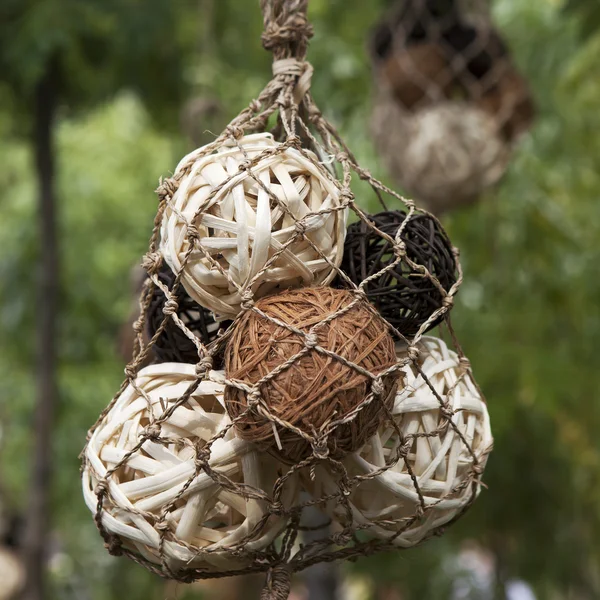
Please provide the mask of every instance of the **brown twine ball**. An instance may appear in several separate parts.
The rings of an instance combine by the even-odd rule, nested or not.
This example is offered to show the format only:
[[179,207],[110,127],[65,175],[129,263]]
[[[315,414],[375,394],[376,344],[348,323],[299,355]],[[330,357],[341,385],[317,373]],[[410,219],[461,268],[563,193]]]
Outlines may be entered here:
[[[382,381],[374,377],[396,363],[394,343],[384,321],[369,304],[356,298],[352,292],[324,287],[288,291],[258,300],[254,310],[247,311],[236,325],[225,351],[226,378],[235,382],[224,390],[226,407],[241,437],[259,444],[282,459],[295,463],[313,454],[318,457],[328,455],[338,458],[361,447],[372,436],[392,405],[396,386],[396,377],[392,375],[383,376]],[[248,393],[234,385],[236,381],[253,387],[260,397],[258,404],[248,408]],[[367,372],[362,374],[354,367],[344,363],[343,358]],[[353,306],[345,312],[337,314],[353,302]]]
[[[175,295],[178,303],[177,314],[187,327],[204,345],[208,345],[217,338],[219,329],[228,327],[230,321],[220,323],[216,322],[211,312],[194,301],[185,291],[181,284]],[[195,363],[199,361],[198,351],[195,345],[178,326],[170,316],[163,331],[156,341],[152,349],[158,362],[174,362]],[[161,289],[155,286],[150,304],[147,311],[147,334],[152,338],[165,318],[163,310],[168,299]],[[158,274],[158,279],[172,291],[175,279],[175,275],[169,266],[164,264]]]
[[[456,281],[456,264],[450,240],[437,219],[428,214],[414,213],[399,236],[406,246],[406,256],[413,262],[426,268],[429,274],[424,274],[413,267],[404,259],[393,268],[365,285],[366,296],[376,307],[382,316],[405,337],[413,337],[436,309],[441,308],[445,294],[433,283],[433,276],[447,293]],[[367,223],[361,220],[349,226],[345,243],[342,269],[357,286],[368,277],[377,273],[397,259],[393,244],[383,237]],[[408,217],[405,211],[388,211],[367,216],[376,228],[394,239],[400,227]],[[435,320],[428,328],[427,332],[441,322],[443,316]],[[347,285],[339,275],[335,285]]]

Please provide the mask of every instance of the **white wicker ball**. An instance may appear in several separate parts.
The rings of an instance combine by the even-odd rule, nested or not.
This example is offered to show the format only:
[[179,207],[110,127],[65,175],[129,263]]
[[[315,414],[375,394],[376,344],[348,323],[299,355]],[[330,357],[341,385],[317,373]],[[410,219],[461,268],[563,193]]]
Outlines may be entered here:
[[[247,135],[236,143],[228,142],[210,155],[202,147],[183,159],[178,166],[175,175],[181,177],[178,188],[164,213],[161,232],[161,250],[167,262],[175,272],[179,272],[191,243],[187,233],[191,222],[197,227],[199,238],[183,270],[182,282],[188,294],[200,304],[213,311],[218,319],[233,318],[239,313],[244,291],[250,288],[256,298],[287,288],[325,284],[335,277],[335,268],[341,263],[346,227],[347,209],[342,208],[338,189],[332,177],[317,165],[318,159],[312,152],[281,146],[269,133]],[[247,169],[247,163],[265,151],[269,154]],[[266,264],[276,253],[277,257],[272,263]],[[305,231],[298,236],[299,228]]]
[[[223,373],[213,371],[164,422],[155,426],[160,428],[159,438],[149,439],[107,478],[108,490],[103,502],[102,525],[108,533],[118,537],[122,547],[150,563],[161,564],[162,559],[173,572],[185,568],[209,571],[228,570],[247,566],[252,557],[242,559],[231,552],[242,543],[246,550],[261,551],[278,535],[286,524],[285,520],[272,515],[257,528],[267,511],[268,501],[250,499],[226,489],[203,470],[195,471],[196,449],[201,448],[230,422],[223,405]],[[86,505],[96,515],[98,500],[98,483],[140,442],[140,437],[154,421],[171,408],[196,380],[194,364],[164,363],[143,368],[134,382],[127,387],[93,434],[86,449],[83,488]],[[244,484],[271,497],[278,467],[271,458],[256,451],[252,445],[236,437],[231,427],[223,438],[212,442],[209,463],[211,468],[236,483]],[[292,505],[296,492],[296,481],[292,479],[285,487],[281,501],[284,506]],[[156,520],[166,513],[167,532],[162,550]],[[188,486],[173,506],[166,510],[169,503],[180,495],[184,486]]]
[[[401,547],[412,547],[429,536],[436,529],[457,517],[479,492],[480,477],[493,444],[487,407],[465,366],[460,364],[458,357],[442,340],[425,336],[420,344],[419,366],[451,414],[451,423],[446,422],[439,400],[411,362],[405,368],[405,385],[397,394],[392,416],[399,431],[388,421],[361,451],[347,457],[344,463],[350,477],[373,475],[354,487],[348,499],[353,521],[348,523],[346,510],[341,501],[329,502],[327,511],[343,525],[357,527],[378,538],[388,540]],[[338,491],[338,483],[331,472],[321,466],[312,485],[314,497]],[[402,439],[410,446],[406,460],[394,461]],[[416,481],[424,502],[422,518],[417,516],[422,501],[409,471],[409,466]],[[399,359],[406,356],[405,351],[399,349]]]
[[22,562],[17,554],[8,548],[0,546],[0,600],[15,600],[19,595],[24,585],[26,576],[25,570]]
[[502,139],[499,130],[500,125],[493,116],[473,105],[463,101],[448,101],[431,104],[412,112],[402,109],[393,98],[383,93],[375,104],[372,122],[372,130],[376,146],[386,162],[391,173],[406,190],[431,211],[438,214],[450,209],[475,202],[481,193],[500,180],[507,168],[511,152],[510,146]]

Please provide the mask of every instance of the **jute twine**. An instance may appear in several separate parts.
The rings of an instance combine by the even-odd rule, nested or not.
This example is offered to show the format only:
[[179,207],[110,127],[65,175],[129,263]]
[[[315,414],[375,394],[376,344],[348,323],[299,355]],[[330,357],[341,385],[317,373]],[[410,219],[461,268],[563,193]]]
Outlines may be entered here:
[[[368,300],[368,285],[407,260],[408,250],[401,226],[395,233],[384,233],[358,206],[350,186],[354,176],[368,183],[386,211],[388,202],[402,207],[408,221],[419,213],[412,201],[389,189],[363,169],[314,102],[309,88],[313,70],[305,56],[312,29],[306,18],[307,0],[262,0],[265,27],[262,44],[274,53],[273,79],[213,142],[186,157],[172,178],[160,182],[159,204],[148,251],[142,263],[149,276],[140,296],[140,315],[134,324],[134,357],[125,369],[125,381],[90,431],[83,457],[84,493],[110,553],[127,555],[156,574],[183,582],[255,572],[268,573],[263,600],[282,600],[288,596],[291,575],[315,563],[355,558],[398,546],[353,517],[356,488],[392,469],[412,473],[404,484],[419,496],[419,475],[412,465],[433,457],[406,443],[359,474],[348,468],[348,460],[395,422],[385,395],[390,377],[401,393],[412,368],[438,401],[441,427],[453,427],[453,386],[438,386],[419,362],[423,334],[432,323],[443,320],[460,365],[465,361],[447,316],[463,279],[457,251],[452,247],[457,279],[449,288],[439,285],[440,301],[406,344],[403,352],[391,356],[390,336],[396,328],[382,320]],[[233,300],[221,314],[235,319],[222,336],[210,340],[196,334],[179,312],[180,288],[190,284],[187,275],[203,261],[204,275],[214,278]],[[343,234],[328,246],[320,241],[344,225],[347,211],[387,243],[395,259],[356,282],[340,266]],[[182,209],[176,194],[198,163],[230,151],[237,156],[214,181],[202,186],[202,199]],[[272,230],[268,250],[256,269],[241,277],[245,247],[251,262],[255,230],[251,223],[260,194],[262,206],[286,223],[282,234]],[[171,363],[144,368],[167,327],[176,326],[193,346],[196,364]],[[315,281],[309,269],[283,283],[272,280],[274,297],[262,299],[259,281],[290,268],[291,248],[300,248],[326,277]],[[330,532],[310,542],[303,541],[301,519],[304,508],[337,506]],[[323,284],[334,275],[347,287],[344,301],[324,308],[320,300],[343,292],[294,290]],[[481,481],[482,461],[465,464],[463,476],[473,492],[461,501],[461,514],[475,498]],[[249,215],[242,235],[237,221],[209,211],[223,208],[222,199],[237,186],[232,204]],[[177,261],[161,255],[161,228],[172,215],[185,225],[168,231]],[[157,289],[164,295],[163,318],[154,323],[150,340],[146,336],[150,308]],[[231,374],[246,364],[250,383],[213,370],[226,347]],[[264,165],[285,164],[289,155],[299,160],[300,168],[266,179]],[[268,453],[244,438],[249,430],[270,431],[273,440]],[[470,435],[455,435],[452,446],[463,456],[477,455]],[[266,134],[267,124],[276,122],[271,139],[255,151],[247,152],[249,137]],[[228,397],[230,416],[220,412],[217,384],[237,392]],[[289,446],[291,463],[282,452],[291,431],[303,442]],[[416,266],[423,278],[435,277],[433,262]],[[312,294],[302,309],[288,300],[293,294]],[[174,274],[167,286],[159,275],[166,261]],[[423,519],[425,507],[421,501],[406,522]],[[423,525],[422,540],[437,531],[435,520]],[[327,473],[335,485],[317,487],[319,473]],[[302,480],[313,495],[295,494],[295,484]],[[369,515],[369,498],[361,497],[360,514]],[[319,191],[312,204],[305,201],[308,188]],[[207,392],[217,398],[217,404],[205,404]],[[328,394],[334,405],[317,405]],[[391,428],[403,434],[402,420]],[[321,381],[325,395],[312,389]],[[179,474],[176,485],[170,479],[174,469]],[[335,202],[325,204],[324,190]],[[304,376],[306,389],[296,389]],[[318,186],[308,184],[311,172]],[[263,353],[259,362],[251,352]],[[390,500],[404,505],[398,496]]]
[[[393,341],[382,318],[367,304],[349,292],[322,287],[295,290],[262,299],[240,320],[227,346],[225,361],[227,376],[232,382],[250,387],[249,391],[228,385],[225,396],[228,412],[234,418],[241,437],[267,447],[277,444],[276,454],[295,464],[314,453],[339,458],[361,447],[375,431],[391,407],[397,380],[395,375],[381,375],[396,363]],[[278,418],[274,429],[272,417]]]

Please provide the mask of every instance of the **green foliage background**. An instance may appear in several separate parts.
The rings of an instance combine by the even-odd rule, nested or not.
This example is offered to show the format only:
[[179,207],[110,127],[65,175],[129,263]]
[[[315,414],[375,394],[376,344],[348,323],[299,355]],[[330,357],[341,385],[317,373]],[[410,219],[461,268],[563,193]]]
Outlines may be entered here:
[[[130,270],[145,250],[157,201],[153,193],[160,175],[168,174],[190,145],[177,117],[184,95],[218,97],[222,111],[209,123],[215,133],[258,92],[269,76],[270,58],[260,47],[261,20],[257,3],[230,0],[161,2],[30,2],[31,38],[10,38],[10,52],[2,55],[24,77],[0,83],[0,296],[0,416],[3,428],[0,480],[6,503],[15,508],[25,504],[31,443],[30,426],[33,403],[36,259],[40,250],[36,237],[36,194],[26,112],[18,100],[36,75],[41,54],[58,45],[67,49],[69,72],[57,132],[58,188],[62,266],[60,332],[60,415],[54,438],[53,530],[65,554],[52,571],[56,598],[80,598],[82,588],[90,600],[162,598],[159,583],[136,566],[107,556],[79,493],[78,457],[87,429],[112,396],[123,375],[116,340],[130,309]],[[600,362],[600,275],[600,16],[595,2],[548,0],[496,0],[493,13],[534,90],[539,112],[534,132],[523,142],[502,185],[475,206],[446,216],[445,224],[462,257],[466,277],[454,311],[454,325],[489,403],[496,443],[485,478],[488,486],[471,512],[443,538],[416,550],[360,561],[351,568],[400,588],[408,599],[448,599],[443,565],[465,539],[475,539],[495,552],[506,576],[526,578],[541,598],[599,599],[600,519]],[[371,85],[365,49],[367,27],[379,16],[385,1],[311,0],[310,13],[316,31],[309,57],[315,67],[313,95],[364,164],[386,179],[366,134]],[[154,36],[149,48],[134,46],[140,30]],[[157,69],[136,59],[151,53]],[[88,46],[69,42],[86,38]],[[59,19],[56,10],[72,18]]]

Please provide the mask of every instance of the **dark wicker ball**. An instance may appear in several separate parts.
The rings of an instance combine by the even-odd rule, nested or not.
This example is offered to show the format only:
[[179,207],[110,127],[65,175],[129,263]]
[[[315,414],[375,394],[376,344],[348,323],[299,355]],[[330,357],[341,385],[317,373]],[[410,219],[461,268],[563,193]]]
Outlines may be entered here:
[[[404,258],[396,267],[370,282],[365,287],[368,298],[377,308],[382,316],[406,338],[414,336],[423,323],[441,306],[445,295],[434,284],[432,278],[417,271]],[[447,292],[456,281],[456,265],[449,238],[437,220],[428,214],[416,213],[410,218],[400,237],[406,245],[406,256],[415,263],[425,266],[430,275],[436,278]],[[345,243],[344,256],[341,268],[356,285],[396,260],[393,245],[363,220],[349,225]],[[408,216],[405,211],[386,211],[367,217],[382,232],[394,238],[400,226]],[[343,287],[348,284],[338,275],[337,285]],[[441,322],[441,317],[428,330]]]
[[[176,295],[178,302],[177,314],[190,330],[206,345],[215,340],[220,329],[228,327],[231,321],[220,323],[216,322],[211,312],[194,301],[185,291],[181,284]],[[158,362],[178,362],[197,363],[199,359],[198,352],[194,344],[177,325],[170,316],[166,326],[154,345],[152,349]],[[163,311],[167,298],[161,289],[154,285],[153,296],[147,314],[147,332],[150,338],[154,336],[165,317]],[[175,275],[168,265],[163,265],[158,275],[160,281],[172,291]]]

